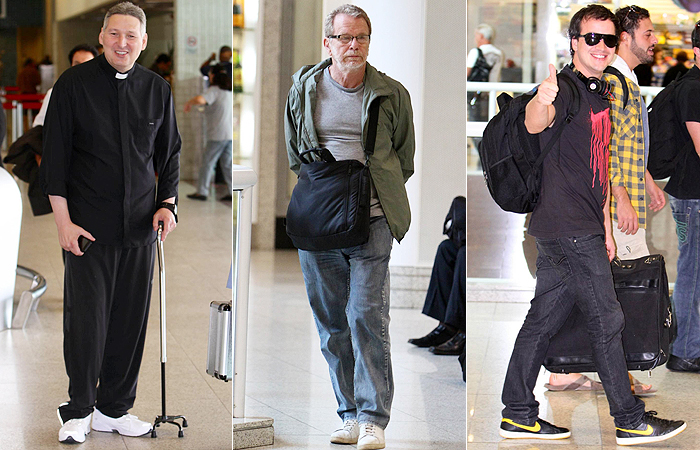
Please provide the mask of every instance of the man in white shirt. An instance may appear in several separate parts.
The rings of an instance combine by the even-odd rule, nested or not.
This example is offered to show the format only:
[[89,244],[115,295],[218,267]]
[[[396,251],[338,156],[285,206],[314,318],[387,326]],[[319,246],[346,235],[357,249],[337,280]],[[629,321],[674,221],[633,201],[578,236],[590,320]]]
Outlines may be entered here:
[[[85,44],[81,44],[74,47],[69,53],[68,57],[71,67],[93,59],[99,54],[94,46]],[[46,113],[53,88],[50,88],[46,93],[41,107],[33,122],[33,127],[41,125],[43,126]]]
[[[477,27],[475,37],[477,46],[470,51],[467,58],[467,75],[468,81],[481,81],[496,82],[500,81],[503,54],[501,50],[491,44],[494,34],[493,28],[487,24],[482,24]],[[488,120],[488,94],[479,92],[468,93],[469,103],[469,121],[484,121]]]

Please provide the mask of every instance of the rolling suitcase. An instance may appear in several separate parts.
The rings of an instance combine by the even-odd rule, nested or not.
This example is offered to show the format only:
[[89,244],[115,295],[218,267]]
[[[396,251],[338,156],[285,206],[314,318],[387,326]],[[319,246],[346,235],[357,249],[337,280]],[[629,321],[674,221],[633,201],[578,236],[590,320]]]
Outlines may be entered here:
[[206,373],[216,378],[227,382],[233,378],[232,367],[232,302],[219,302],[213,301],[210,305],[210,316],[208,349]]
[[[673,317],[669,293],[668,282],[663,255],[656,254],[643,257],[633,260],[623,260],[615,259],[611,264],[616,293],[625,317],[625,327],[622,333],[623,346],[628,370],[650,370],[666,362],[669,354],[669,346],[676,334],[676,325]],[[575,305],[566,321],[557,334],[552,337],[544,363],[545,369],[557,373],[596,372],[584,316],[580,309]]]

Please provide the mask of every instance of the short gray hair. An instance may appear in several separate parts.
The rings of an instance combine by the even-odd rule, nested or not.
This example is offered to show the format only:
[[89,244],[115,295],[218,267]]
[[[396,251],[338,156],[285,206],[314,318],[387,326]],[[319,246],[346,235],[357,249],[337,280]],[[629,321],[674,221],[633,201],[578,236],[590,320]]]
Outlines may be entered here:
[[334,19],[339,14],[344,14],[356,18],[360,18],[364,19],[368,26],[370,35],[371,35],[372,29],[370,20],[367,14],[364,10],[357,6],[349,4],[345,4],[338,7],[328,14],[324,22],[324,33],[326,37],[330,36],[334,34]]
[[485,40],[491,41],[493,37],[494,33],[493,29],[490,25],[486,24],[480,24],[477,28],[477,32],[478,32],[482,35]]
[[136,18],[140,21],[142,34],[146,35],[146,16],[142,8],[139,7],[128,1],[122,2],[114,6],[108,10],[105,16],[103,24],[103,29],[107,28],[109,18],[113,15],[128,15]]

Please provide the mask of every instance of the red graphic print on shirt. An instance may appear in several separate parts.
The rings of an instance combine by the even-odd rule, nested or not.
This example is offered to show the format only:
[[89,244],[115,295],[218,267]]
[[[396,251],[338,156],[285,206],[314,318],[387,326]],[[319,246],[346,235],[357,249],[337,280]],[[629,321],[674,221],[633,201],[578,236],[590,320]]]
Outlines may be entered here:
[[598,113],[594,113],[590,110],[590,116],[592,127],[590,167],[593,171],[592,188],[595,186],[596,172],[598,175],[599,185],[603,187],[603,195],[607,197],[608,175],[609,145],[611,134],[611,124],[609,114],[609,107]]

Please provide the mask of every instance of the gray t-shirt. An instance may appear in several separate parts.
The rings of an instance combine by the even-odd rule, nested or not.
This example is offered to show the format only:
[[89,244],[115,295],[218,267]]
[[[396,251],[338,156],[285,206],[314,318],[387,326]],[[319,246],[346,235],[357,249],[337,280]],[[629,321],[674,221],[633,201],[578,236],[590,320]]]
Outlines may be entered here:
[[233,110],[233,98],[232,91],[223,90],[217,86],[210,86],[202,95],[207,104],[205,108],[205,116],[207,128],[207,140],[220,141],[232,140],[233,136],[232,114]]
[[[317,85],[316,107],[314,113],[314,125],[318,139],[319,146],[327,148],[337,160],[356,159],[364,164],[366,159],[362,144],[362,104],[364,92],[364,82],[355,88],[346,88],[333,80],[328,69],[322,71],[322,75]],[[372,183],[370,216],[384,216],[374,185]]]

